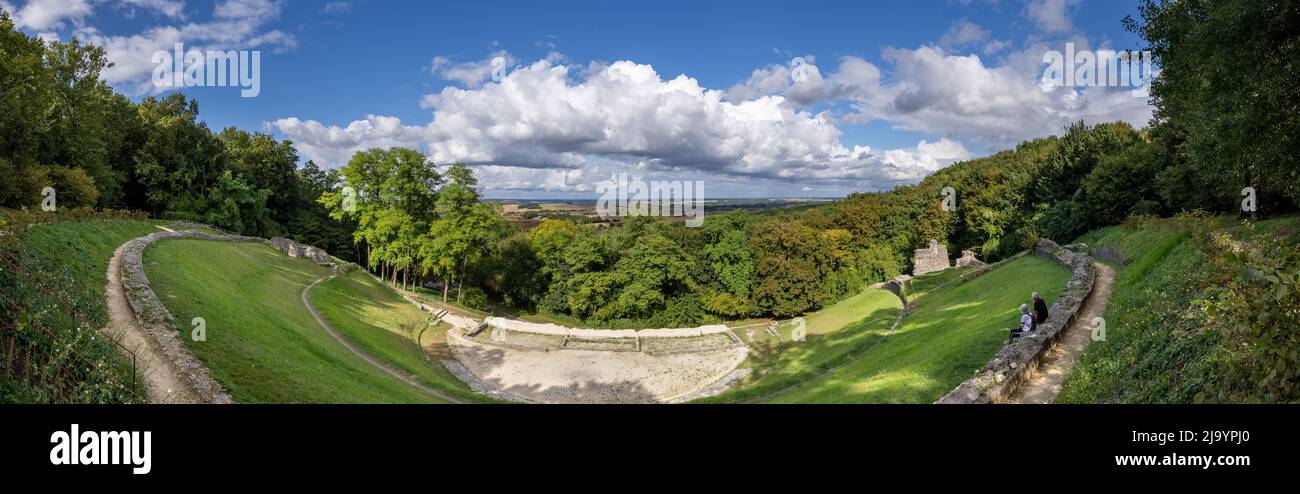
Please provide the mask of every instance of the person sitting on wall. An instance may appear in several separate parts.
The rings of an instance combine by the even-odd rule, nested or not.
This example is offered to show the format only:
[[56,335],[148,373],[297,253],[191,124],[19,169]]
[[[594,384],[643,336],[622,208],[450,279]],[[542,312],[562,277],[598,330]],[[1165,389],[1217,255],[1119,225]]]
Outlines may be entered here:
[[1035,328],[1034,317],[1030,315],[1030,312],[1028,304],[1022,304],[1020,307],[1021,314],[1018,326],[1014,328],[1012,328],[1008,339],[1008,343],[1021,336],[1031,331]]
[[1044,322],[1048,319],[1048,309],[1046,303],[1040,296],[1038,292],[1033,292],[1031,296],[1034,302],[1034,325],[1036,326]]

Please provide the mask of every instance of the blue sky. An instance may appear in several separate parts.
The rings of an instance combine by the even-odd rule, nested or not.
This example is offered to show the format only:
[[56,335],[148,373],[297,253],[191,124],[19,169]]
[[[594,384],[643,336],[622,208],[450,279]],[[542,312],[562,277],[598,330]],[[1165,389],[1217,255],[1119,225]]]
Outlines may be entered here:
[[[0,0],[26,33],[65,40],[73,36],[104,46],[117,67],[104,78],[134,99],[175,90],[151,85],[152,53],[181,41],[188,49],[261,50],[261,93],[244,99],[234,87],[193,87],[180,89],[200,102],[201,116],[213,129],[231,125],[294,140],[303,158],[338,167],[358,148],[404,144],[427,152],[440,164],[459,160],[475,165],[488,195],[498,197],[592,197],[594,183],[619,172],[657,179],[704,180],[710,196],[839,196],[855,190],[878,190],[914,181],[957,160],[986,155],[1025,139],[1056,133],[1067,122],[1124,120],[1142,127],[1151,114],[1145,99],[1114,88],[1039,88],[1043,52],[1073,43],[1081,48],[1138,49],[1141,41],[1121,28],[1121,19],[1136,12],[1135,2],[1086,0],[954,0],[894,2],[508,2],[183,0]],[[490,77],[492,59],[505,62],[502,81]],[[804,59],[803,80],[794,80],[795,57]]]

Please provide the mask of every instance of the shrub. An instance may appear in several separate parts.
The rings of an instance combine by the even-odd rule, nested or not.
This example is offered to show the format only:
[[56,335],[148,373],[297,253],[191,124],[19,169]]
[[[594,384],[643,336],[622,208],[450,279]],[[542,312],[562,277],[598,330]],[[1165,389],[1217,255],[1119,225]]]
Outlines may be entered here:
[[465,287],[461,296],[461,303],[468,307],[481,310],[486,308],[488,304],[488,300],[485,291],[478,287],[472,286],[470,287]]
[[[1082,209],[1077,202],[1070,200],[1063,200],[1055,204],[1044,212],[1038,221],[1037,230],[1041,235],[1060,243],[1076,237],[1086,226]],[[986,255],[990,253],[986,251]]]
[[1245,247],[1220,234],[1212,237],[1211,245],[1217,250],[1220,269],[1231,277],[1226,283],[1208,288],[1209,299],[1202,304],[1214,326],[1245,352],[1244,364],[1254,388],[1249,394],[1239,391],[1231,398],[1235,401],[1296,402],[1300,397],[1300,338],[1300,254],[1295,245],[1275,240],[1259,240],[1265,245],[1257,248]]
[[52,165],[31,167],[27,170],[28,182],[31,187],[28,204],[34,205],[40,204],[44,197],[42,190],[46,187],[52,187],[55,191],[56,205],[61,208],[93,207],[99,198],[99,193],[92,178],[83,169]]
[[1144,199],[1144,200],[1137,201],[1129,211],[1129,215],[1153,216],[1159,214],[1161,210],[1161,205],[1158,201]]
[[703,304],[704,309],[712,313],[727,317],[742,317],[751,311],[746,300],[725,291],[711,291],[705,296]]
[[701,298],[693,293],[668,299],[664,309],[649,319],[653,325],[664,327],[684,327],[697,325],[706,318]]

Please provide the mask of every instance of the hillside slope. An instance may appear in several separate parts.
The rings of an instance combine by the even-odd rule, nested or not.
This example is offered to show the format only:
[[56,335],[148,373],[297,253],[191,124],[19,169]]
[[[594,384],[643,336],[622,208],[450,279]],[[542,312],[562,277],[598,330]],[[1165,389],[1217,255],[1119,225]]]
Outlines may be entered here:
[[1128,264],[1116,267],[1118,274],[1113,295],[1105,315],[1107,332],[1105,341],[1094,342],[1083,355],[1057,399],[1057,403],[1172,403],[1252,401],[1260,397],[1245,365],[1245,346],[1234,343],[1229,327],[1209,320],[1205,307],[1217,291],[1236,279],[1241,266],[1223,265],[1222,254],[1210,252],[1195,230],[1198,220],[1212,233],[1226,234],[1236,241],[1254,242],[1268,238],[1285,239],[1295,245],[1300,218],[1287,217],[1246,224],[1229,217],[1207,219],[1138,219],[1125,225],[1102,228],[1079,238],[1094,250],[1112,246],[1127,258]]

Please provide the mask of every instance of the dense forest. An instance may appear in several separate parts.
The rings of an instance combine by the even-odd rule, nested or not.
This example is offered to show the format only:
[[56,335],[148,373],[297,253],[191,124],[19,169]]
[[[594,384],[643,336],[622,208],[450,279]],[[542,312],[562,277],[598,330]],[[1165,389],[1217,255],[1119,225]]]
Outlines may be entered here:
[[0,11],[0,178],[0,207],[34,207],[40,203],[44,187],[54,187],[59,208],[129,209],[149,212],[156,217],[200,221],[233,231],[262,236],[284,235],[320,246],[347,258],[352,257],[351,224],[331,220],[316,199],[338,182],[337,172],[324,170],[311,161],[302,166],[292,143],[232,128],[213,133],[199,117],[199,103],[178,93],[134,103],[99,79],[109,63],[102,48],[72,40],[47,42],[17,31],[8,13]]
[[[248,235],[286,235],[364,264],[393,284],[439,286],[444,298],[480,308],[490,303],[601,324],[671,326],[758,316],[789,317],[817,309],[910,269],[910,252],[936,238],[954,252],[969,248],[986,261],[1005,258],[1044,236],[1064,243],[1087,231],[1137,215],[1169,215],[1184,211],[1238,213],[1244,187],[1255,189],[1259,216],[1291,211],[1300,203],[1298,68],[1300,6],[1290,2],[1147,2],[1126,26],[1147,41],[1161,72],[1150,89],[1156,116],[1147,128],[1137,130],[1125,123],[1073,124],[1057,135],[1025,142],[1013,149],[946,167],[917,184],[886,191],[853,194],[833,204],[751,214],[737,211],[708,216],[703,227],[691,228],[657,218],[632,218],[609,230],[566,220],[547,220],[528,232],[513,228],[479,197],[471,167],[432,163],[419,151],[397,148],[360,151],[340,170],[324,170],[309,161],[303,167],[291,142],[232,128],[213,133],[199,117],[198,103],[178,93],[133,103],[99,79],[108,62],[101,48],[76,42],[49,42],[18,32],[6,13],[0,18],[0,207],[36,208],[47,185],[56,188],[59,206],[142,210],[158,217],[201,221]],[[957,194],[956,210],[941,208],[941,191],[950,186]]]

